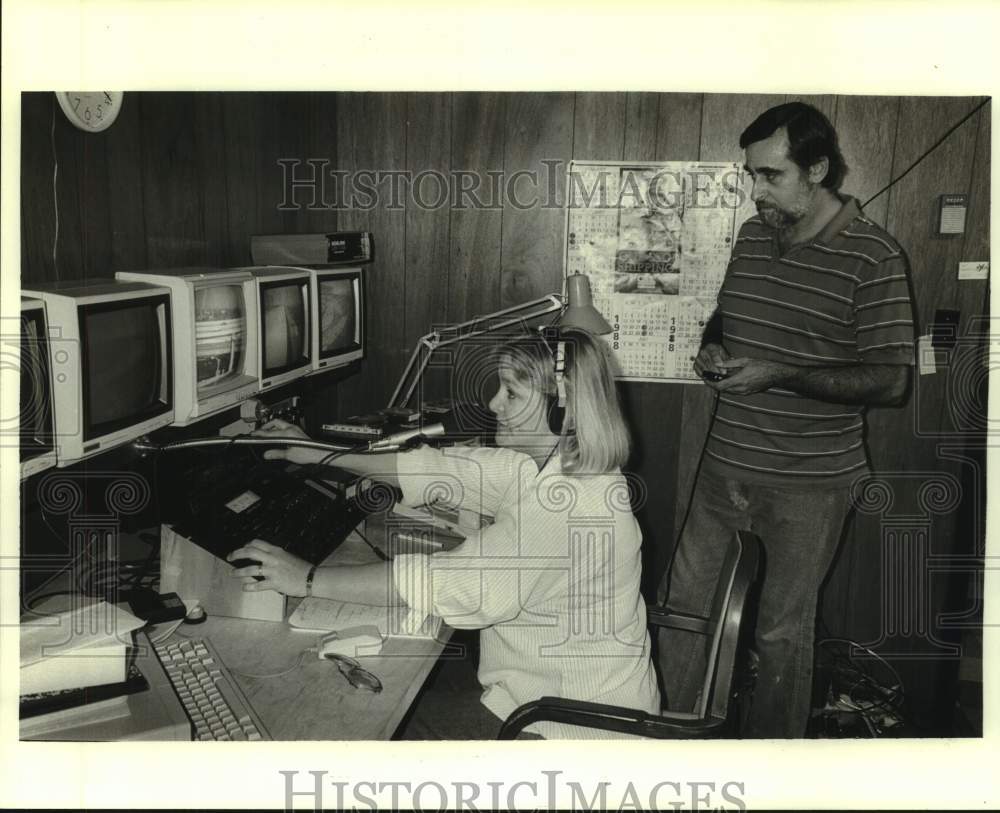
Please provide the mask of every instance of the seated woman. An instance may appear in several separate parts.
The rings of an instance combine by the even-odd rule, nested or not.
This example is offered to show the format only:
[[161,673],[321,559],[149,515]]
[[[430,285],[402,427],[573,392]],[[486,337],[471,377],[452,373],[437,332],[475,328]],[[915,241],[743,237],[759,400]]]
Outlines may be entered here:
[[[345,454],[335,460],[338,467],[391,482],[401,488],[408,506],[438,501],[494,517],[493,523],[478,530],[463,530],[466,540],[446,553],[397,555],[391,562],[319,568],[312,573],[310,564],[256,539],[231,555],[230,559],[249,558],[261,563],[237,569],[248,590],[274,589],[293,596],[311,595],[377,605],[407,604],[420,620],[433,613],[455,628],[481,629],[478,679],[483,688],[481,702],[495,717],[495,731],[472,733],[473,738],[494,736],[503,720],[519,705],[546,695],[621,705],[658,714],[660,703],[640,589],[640,530],[631,512],[627,486],[620,469],[629,454],[629,438],[620,409],[607,345],[584,331],[563,330],[556,341],[534,336],[519,338],[498,348],[499,389],[488,406],[497,416],[496,448],[446,447],[378,455]],[[529,729],[548,738],[617,736],[553,723],[539,723]],[[303,463],[319,463],[327,453],[295,446],[267,451],[265,457]],[[280,437],[305,437],[295,426],[279,423],[268,433]]]

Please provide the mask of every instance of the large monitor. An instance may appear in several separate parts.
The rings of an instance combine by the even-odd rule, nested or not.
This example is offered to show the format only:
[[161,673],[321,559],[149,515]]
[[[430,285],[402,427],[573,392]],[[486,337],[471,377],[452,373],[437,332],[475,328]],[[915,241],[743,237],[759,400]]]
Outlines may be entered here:
[[54,370],[52,396],[55,432],[57,465],[62,467],[130,441],[173,422],[170,290],[164,287],[110,280],[91,280],[49,284],[23,290],[26,295],[44,301],[50,329],[49,360]]
[[312,318],[313,324],[312,369],[314,373],[342,366],[364,357],[365,349],[365,301],[364,278],[360,268],[315,268],[310,270],[312,281]]
[[312,367],[310,273],[308,269],[280,266],[250,267],[257,286],[257,303],[259,346],[260,390],[266,390],[290,382],[309,373]]
[[174,396],[174,425],[183,426],[236,405],[256,394],[259,389],[259,363],[257,321],[257,290],[253,275],[246,271],[196,268],[135,272],[117,272],[116,279],[145,282],[170,289],[173,322]]
[[52,370],[49,357],[48,330],[44,304],[41,300],[22,297],[20,313],[20,390],[19,407],[20,471],[22,479],[43,471],[56,465],[51,393],[52,389]]

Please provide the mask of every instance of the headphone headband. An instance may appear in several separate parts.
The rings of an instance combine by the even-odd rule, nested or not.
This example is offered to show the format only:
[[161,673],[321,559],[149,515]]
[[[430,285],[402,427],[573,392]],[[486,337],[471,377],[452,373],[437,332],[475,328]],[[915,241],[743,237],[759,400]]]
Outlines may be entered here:
[[553,358],[554,368],[554,375],[557,393],[557,403],[559,407],[564,408],[566,404],[565,370],[566,364],[566,342],[562,337],[560,328],[554,326],[546,326],[539,329],[542,339]]

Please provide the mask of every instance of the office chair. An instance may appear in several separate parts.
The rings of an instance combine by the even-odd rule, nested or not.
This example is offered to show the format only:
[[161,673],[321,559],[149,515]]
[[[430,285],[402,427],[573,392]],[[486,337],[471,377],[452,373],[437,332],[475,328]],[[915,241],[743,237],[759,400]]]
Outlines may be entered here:
[[544,720],[653,738],[717,738],[737,733],[739,724],[738,704],[734,695],[738,665],[746,663],[752,634],[748,620],[753,613],[749,601],[757,575],[760,556],[760,539],[750,532],[738,531],[730,542],[714,597],[709,617],[705,618],[672,612],[668,607],[655,605],[647,608],[648,621],[653,626],[680,630],[705,637],[707,663],[704,682],[697,708],[690,712],[663,710],[659,716],[628,708],[548,696],[522,705],[509,716],[499,732],[498,739],[514,739],[522,729],[533,723]]

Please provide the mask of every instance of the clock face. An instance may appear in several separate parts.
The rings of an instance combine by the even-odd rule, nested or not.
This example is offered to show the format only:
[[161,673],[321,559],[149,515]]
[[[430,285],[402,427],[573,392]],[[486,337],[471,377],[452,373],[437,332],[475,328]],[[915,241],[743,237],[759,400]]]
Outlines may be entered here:
[[111,125],[117,117],[120,111],[124,95],[122,91],[62,91],[55,94],[63,111],[73,124],[84,131],[93,132],[102,131]]

